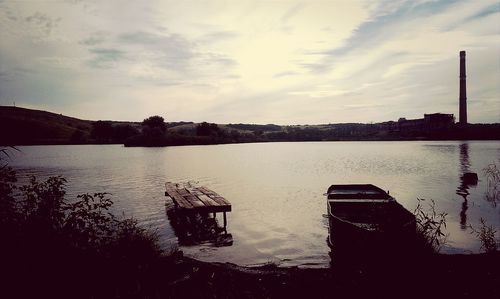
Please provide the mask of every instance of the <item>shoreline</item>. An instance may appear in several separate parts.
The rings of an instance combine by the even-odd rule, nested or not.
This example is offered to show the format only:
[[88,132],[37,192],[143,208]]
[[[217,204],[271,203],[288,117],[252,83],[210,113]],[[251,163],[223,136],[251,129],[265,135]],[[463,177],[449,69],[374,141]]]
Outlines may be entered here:
[[46,261],[34,260],[37,266],[27,264],[19,266],[16,259],[8,259],[6,271],[9,275],[3,280],[4,286],[0,292],[10,298],[184,298],[365,298],[496,298],[500,292],[500,252],[464,255],[422,254],[417,256],[403,253],[393,257],[378,258],[374,256],[361,262],[343,260],[333,264],[328,268],[319,268],[279,267],[273,264],[251,267],[221,262],[206,262],[184,256],[181,250],[167,255],[163,255],[147,261],[139,267],[132,262],[124,260],[119,263],[103,260],[94,264],[93,260],[79,262],[72,260],[71,264],[49,267],[51,258]]
[[24,143],[4,145],[0,145],[1,146],[11,146],[15,147],[20,146],[43,146],[66,145],[121,145],[124,147],[167,147],[190,146],[216,145],[237,144],[247,144],[270,143],[293,143],[316,142],[408,142],[439,141],[500,141],[500,138],[484,139],[427,139],[423,138],[421,139],[349,139],[327,140],[291,140],[269,141],[260,141],[238,142],[203,143],[190,143],[182,144],[160,145],[127,145],[123,143],[98,143],[94,142],[84,143],[69,143],[63,142],[57,143],[46,142]]
[[186,297],[200,298],[206,296],[236,298],[274,298],[297,297],[326,298],[334,296],[384,296],[395,297],[412,295],[425,296],[444,296],[448,298],[479,298],[478,296],[494,297],[500,293],[500,252],[487,254],[451,255],[435,254],[416,259],[409,257],[396,260],[403,263],[377,261],[368,265],[352,265],[346,264],[334,265],[329,268],[319,268],[280,267],[273,265],[267,265],[255,267],[247,267],[229,263],[205,262],[179,255],[174,259],[180,269],[178,273],[179,277],[170,282],[167,294],[182,294]]

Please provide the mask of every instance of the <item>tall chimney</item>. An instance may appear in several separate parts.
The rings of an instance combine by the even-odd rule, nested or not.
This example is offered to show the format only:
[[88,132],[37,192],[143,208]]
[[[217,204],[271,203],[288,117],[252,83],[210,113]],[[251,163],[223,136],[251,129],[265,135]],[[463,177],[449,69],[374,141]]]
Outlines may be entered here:
[[463,125],[467,124],[467,107],[466,86],[466,69],[465,60],[466,52],[464,51],[460,51],[460,77],[459,110],[459,124]]

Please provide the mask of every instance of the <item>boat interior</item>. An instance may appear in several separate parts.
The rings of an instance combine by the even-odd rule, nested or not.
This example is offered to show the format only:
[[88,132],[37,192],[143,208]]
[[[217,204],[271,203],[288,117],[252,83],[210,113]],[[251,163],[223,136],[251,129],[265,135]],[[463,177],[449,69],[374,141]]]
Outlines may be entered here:
[[380,188],[370,184],[351,184],[347,185],[331,185],[328,189],[327,194],[329,199],[387,199],[391,198],[389,194]]

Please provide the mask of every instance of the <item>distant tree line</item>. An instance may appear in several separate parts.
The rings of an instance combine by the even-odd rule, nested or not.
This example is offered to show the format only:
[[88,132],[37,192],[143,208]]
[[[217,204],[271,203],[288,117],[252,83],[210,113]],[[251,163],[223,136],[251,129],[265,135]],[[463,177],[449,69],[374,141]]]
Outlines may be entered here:
[[8,107],[0,109],[0,145],[56,144],[86,144],[90,143],[103,144],[124,144],[128,146],[159,146],[209,144],[259,142],[290,141],[382,140],[458,140],[462,139],[495,140],[500,139],[500,124],[478,124],[439,126],[425,126],[423,121],[420,125],[413,125],[412,120],[401,123],[392,121],[372,124],[354,123],[290,126],[246,124],[235,124],[219,125],[214,123],[204,122],[196,124],[192,122],[165,122],[164,118],[157,115],[146,118],[142,123],[105,121],[86,121],[48,112]]
[[135,135],[139,134],[139,131],[130,125],[124,124],[113,125],[111,121],[95,121],[92,125],[90,136],[92,138],[98,143],[122,143],[128,138]]
[[281,131],[282,127],[278,125],[270,124],[265,125],[247,124],[243,124],[239,123],[241,124],[228,124],[227,127],[233,128],[241,130],[258,131]]
[[426,139],[458,139],[462,138],[475,139],[497,139],[500,134],[500,124],[486,125],[470,125],[463,127],[442,128],[433,130],[400,130],[392,124],[363,124],[357,123],[333,124],[318,126],[287,126],[240,124],[230,124],[222,127],[213,123],[202,122],[192,128],[178,129],[174,127],[169,128],[162,117],[153,116],[144,120],[142,124],[142,133],[125,139],[125,146],[156,146],[210,144],[287,141],[326,141],[349,140],[403,140]]

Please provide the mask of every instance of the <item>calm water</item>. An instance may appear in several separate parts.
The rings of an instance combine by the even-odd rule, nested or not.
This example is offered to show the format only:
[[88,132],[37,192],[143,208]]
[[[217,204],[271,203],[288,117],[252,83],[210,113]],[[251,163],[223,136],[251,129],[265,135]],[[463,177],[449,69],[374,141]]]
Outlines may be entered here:
[[[159,230],[164,247],[177,246],[177,239],[171,228],[165,212],[164,181],[180,182],[195,181],[214,190],[232,202],[233,210],[228,216],[228,232],[232,234],[234,241],[233,246],[215,247],[206,244],[181,248],[186,254],[203,260],[229,262],[245,265],[252,265],[273,261],[288,265],[323,267],[330,263],[326,241],[328,232],[324,194],[329,185],[335,183],[372,183],[385,189],[410,211],[414,209],[418,198],[435,199],[438,210],[447,212],[449,239],[445,252],[478,252],[480,244],[465,226],[470,224],[477,226],[481,217],[496,228],[500,228],[500,208],[485,199],[486,180],[481,170],[491,163],[500,164],[500,142],[321,142],[244,144],[153,148],[127,148],[117,145],[41,146],[20,147],[21,152],[15,154],[10,164],[22,175],[34,174],[40,177],[63,175],[68,181],[68,195],[72,197],[85,192],[110,192],[115,203],[115,212],[138,218],[143,224]],[[480,180],[477,186],[468,189],[467,201],[456,191],[463,188],[459,177],[465,171],[477,172]]]

